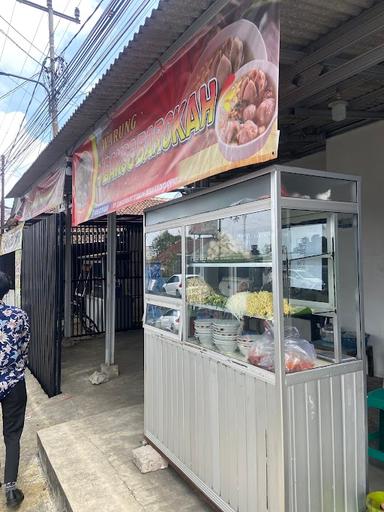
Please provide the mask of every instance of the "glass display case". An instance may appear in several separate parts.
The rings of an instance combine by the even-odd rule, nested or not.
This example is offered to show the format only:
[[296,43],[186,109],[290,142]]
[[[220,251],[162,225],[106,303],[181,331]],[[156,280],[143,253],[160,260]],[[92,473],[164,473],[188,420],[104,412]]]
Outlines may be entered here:
[[286,510],[290,512],[314,511],[363,510],[366,489],[365,374],[359,246],[360,235],[359,214],[360,181],[352,176],[275,166],[152,209],[145,214],[146,259],[145,264],[145,437],[167,456],[221,511],[243,511]]
[[[170,299],[167,316],[177,311],[177,332],[172,321],[168,330],[182,334],[180,341],[271,371],[275,370],[275,338],[279,340],[285,359],[285,371],[289,373],[347,361],[361,356],[361,335],[359,298],[357,237],[358,233],[356,181],[285,171],[278,174],[280,195],[278,212],[274,211],[270,195],[271,185],[266,187],[266,175],[254,178],[248,195],[255,196],[257,200],[242,197],[245,191],[244,185],[237,184],[241,197],[231,197],[232,203],[225,208],[223,198],[214,201],[222,207],[215,211],[176,220],[163,229],[149,230],[146,235],[146,292],[149,302],[153,297]],[[166,321],[155,320],[147,315],[147,325],[165,329]],[[356,351],[343,350],[345,340],[355,339]],[[230,191],[225,189],[215,193],[222,198]],[[257,194],[259,179],[263,194]],[[206,194],[202,194],[201,205],[206,201]],[[276,312],[283,313],[276,323]],[[341,211],[333,210],[342,203]]]

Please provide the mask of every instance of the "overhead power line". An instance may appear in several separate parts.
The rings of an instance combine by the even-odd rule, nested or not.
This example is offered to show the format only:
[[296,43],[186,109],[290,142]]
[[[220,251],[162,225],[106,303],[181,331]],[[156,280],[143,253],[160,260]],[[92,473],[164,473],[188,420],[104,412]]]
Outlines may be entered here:
[[[4,42],[0,56],[0,62],[1,62],[5,48],[6,44],[7,38],[4,38]],[[10,23],[12,23],[13,18],[16,6],[16,1],[13,6],[12,12],[11,15]],[[7,35],[10,27],[8,25]]]
[[64,54],[65,52],[73,42],[80,34],[88,23],[89,22],[105,0],[100,0],[100,1],[93,11],[81,26],[79,30],[77,31],[64,48],[64,49],[59,53]]
[[40,65],[40,62],[36,59],[27,51],[15,41],[14,40],[11,36],[4,31],[5,30],[0,29],[0,32],[3,33],[6,38],[7,38],[24,53],[30,58]]
[[[127,20],[124,16],[134,4],[134,0],[112,0],[108,5],[78,50],[69,62],[66,74],[57,80],[61,104],[58,112],[60,117],[65,117],[73,108],[72,103],[74,98],[78,97],[81,90],[86,87],[100,76],[101,69],[121,47],[119,43],[129,34],[138,27],[138,20],[148,14],[156,2],[152,0],[145,0],[136,3],[134,13],[133,11]],[[12,168],[10,175],[16,170],[16,165],[25,160],[27,154],[45,138],[50,125],[43,101],[40,106],[26,124],[24,129],[13,149],[11,160],[7,162]],[[101,0],[96,8],[86,22],[93,16],[104,0]],[[66,50],[80,31],[78,31],[65,48]],[[36,143],[31,143],[31,139],[36,139]]]
[[0,14],[0,18],[11,28],[20,36],[32,47],[36,50],[42,55],[44,55],[38,47],[33,44],[34,43],[30,41],[18,30],[7,20]]

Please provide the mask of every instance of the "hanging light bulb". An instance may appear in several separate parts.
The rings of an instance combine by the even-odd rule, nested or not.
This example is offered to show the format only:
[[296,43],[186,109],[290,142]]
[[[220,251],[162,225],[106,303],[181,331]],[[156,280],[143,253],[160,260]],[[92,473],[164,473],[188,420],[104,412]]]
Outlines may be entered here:
[[347,109],[348,102],[344,100],[340,99],[340,97],[334,101],[330,102],[328,106],[331,108],[331,112],[332,120],[336,122],[344,121],[346,119],[347,115],[346,111]]

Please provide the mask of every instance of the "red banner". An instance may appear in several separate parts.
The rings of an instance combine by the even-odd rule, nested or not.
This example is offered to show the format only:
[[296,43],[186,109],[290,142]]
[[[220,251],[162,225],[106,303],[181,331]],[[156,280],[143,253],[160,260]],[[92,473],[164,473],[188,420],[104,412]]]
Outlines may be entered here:
[[73,160],[73,221],[74,225],[185,185],[231,169],[276,158],[278,145],[277,113],[278,107],[279,17],[277,2],[267,2],[263,0],[247,0],[240,2],[234,0],[184,48],[116,112],[106,126],[100,127],[89,140],[76,150]]

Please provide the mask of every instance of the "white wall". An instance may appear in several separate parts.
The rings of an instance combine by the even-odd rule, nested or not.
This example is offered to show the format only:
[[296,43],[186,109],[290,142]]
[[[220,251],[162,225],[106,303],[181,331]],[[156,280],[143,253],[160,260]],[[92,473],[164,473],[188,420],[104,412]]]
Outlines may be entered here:
[[363,179],[362,188],[362,246],[366,332],[370,334],[370,342],[373,346],[375,363],[375,374],[384,378],[384,120],[329,139],[326,144],[326,150],[288,163],[289,165],[361,175]]
[[321,151],[290,162],[289,161],[289,165],[302,168],[321,170],[326,170],[326,151]]
[[369,125],[332,138],[327,141],[326,152],[326,166],[328,170],[357,174],[363,176],[362,189],[362,246],[366,332],[371,335],[370,342],[373,346],[375,362],[375,375],[384,376],[384,122],[380,122]]

